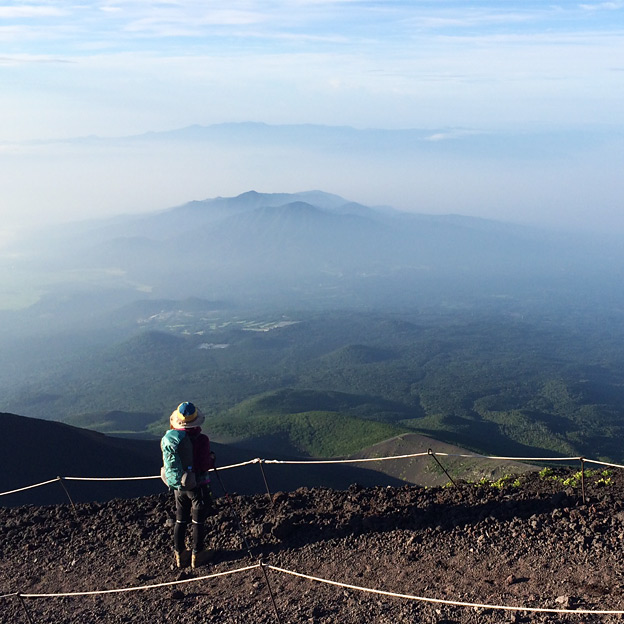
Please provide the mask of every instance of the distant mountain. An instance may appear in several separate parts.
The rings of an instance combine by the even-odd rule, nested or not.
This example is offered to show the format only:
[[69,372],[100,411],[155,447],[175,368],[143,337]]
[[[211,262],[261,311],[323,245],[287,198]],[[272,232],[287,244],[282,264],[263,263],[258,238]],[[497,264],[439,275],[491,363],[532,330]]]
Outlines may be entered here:
[[552,232],[472,217],[407,213],[358,204],[333,194],[317,190],[294,193],[262,193],[250,191],[235,197],[220,197],[192,202],[162,211],[99,221],[86,221],[40,232],[38,236],[21,240],[14,266],[40,300],[27,311],[0,313],[0,332],[14,333],[14,327],[29,333],[45,317],[48,328],[61,326],[69,330],[101,324],[104,316],[138,299],[208,299],[229,307],[242,306],[248,309],[318,309],[458,305],[491,302],[494,296],[528,300],[536,292],[548,293],[549,300],[608,283],[617,264],[608,250]]
[[[508,226],[480,219],[389,213],[358,205],[335,196],[315,191],[306,193],[276,194],[245,193],[235,198],[221,198],[188,204],[94,232],[95,241],[106,234],[106,242],[85,249],[87,262],[104,267],[116,266],[130,270],[141,264],[134,247],[140,242],[138,250],[146,262],[161,257],[178,267],[191,272],[200,268],[214,268],[231,275],[235,267],[258,274],[268,271],[279,274],[287,267],[298,270],[366,271],[373,267],[388,273],[399,267],[420,268],[424,265],[434,270],[439,267],[464,269],[467,263],[489,273],[506,265],[520,253],[532,256],[537,249],[536,233],[524,228]],[[496,265],[486,262],[493,256],[499,256]]]
[[223,442],[231,440],[241,446],[254,449],[257,453],[274,455],[285,454],[295,457],[313,457],[328,458],[348,455],[374,443],[394,436],[405,431],[402,427],[389,423],[365,419],[349,414],[347,409],[338,411],[341,405],[355,404],[353,409],[374,407],[361,398],[355,403],[355,397],[333,393],[309,393],[286,390],[250,400],[225,415],[212,418],[210,426],[215,438]]
[[258,122],[224,123],[203,126],[197,124],[169,131],[151,132],[121,139],[92,139],[97,142],[114,143],[120,141],[137,144],[148,143],[182,143],[186,145],[201,144],[265,148],[278,146],[284,148],[291,147],[335,151],[339,146],[341,154],[360,154],[377,153],[407,155],[421,153],[432,155],[448,155],[460,153],[466,157],[487,155],[496,158],[507,157],[511,151],[517,158],[543,158],[545,154],[561,155],[588,146],[592,147],[621,135],[621,128],[607,125],[594,126],[583,133],[572,133],[564,128],[514,131],[486,131],[462,127],[385,129],[381,128],[357,128],[349,126],[332,126],[316,124],[290,124],[274,125]]
[[354,305],[392,300],[411,304],[436,299],[488,296],[500,292],[502,279],[507,292],[532,280],[543,282],[561,281],[563,275],[591,276],[597,256],[590,256],[579,243],[525,227],[454,215],[439,216],[405,213],[364,206],[321,191],[264,194],[252,191],[233,197],[194,201],[171,209],[150,214],[67,226],[61,231],[48,231],[46,237],[28,246],[30,254],[23,267],[31,270],[63,272],[63,280],[54,282],[57,290],[84,290],[73,267],[89,273],[91,287],[98,285],[108,292],[113,288],[147,293],[156,298],[200,297],[226,299],[231,303],[275,297],[287,305],[304,303]]

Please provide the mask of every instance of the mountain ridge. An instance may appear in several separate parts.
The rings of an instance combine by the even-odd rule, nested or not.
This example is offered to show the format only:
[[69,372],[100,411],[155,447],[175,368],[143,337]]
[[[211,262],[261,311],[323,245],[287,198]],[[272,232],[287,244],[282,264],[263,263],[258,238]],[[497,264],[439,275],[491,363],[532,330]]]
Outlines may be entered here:
[[15,261],[20,271],[40,271],[44,294],[53,282],[56,290],[84,290],[79,274],[71,268],[78,266],[107,291],[114,287],[131,294],[138,291],[155,298],[190,297],[218,298],[237,303],[269,294],[291,303],[300,301],[303,293],[307,304],[326,300],[328,305],[341,290],[346,306],[355,299],[378,304],[389,297],[380,298],[379,279],[385,279],[384,289],[398,305],[415,305],[433,297],[441,301],[451,296],[463,301],[468,286],[474,297],[485,301],[502,277],[509,288],[524,288],[530,279],[551,288],[568,289],[585,279],[602,279],[612,271],[613,256],[607,248],[598,250],[543,230],[472,217],[408,213],[366,206],[317,189],[298,193],[261,193],[253,190],[236,196],[193,201],[165,210],[112,220],[67,225],[61,230],[50,229],[28,242],[20,240],[21,258]]
[[[101,270],[122,269],[125,279],[147,284],[162,295],[171,290],[171,284],[186,285],[188,295],[196,295],[200,277],[222,290],[226,285],[235,290],[248,288],[251,276],[264,280],[263,287],[269,287],[272,280],[280,289],[279,275],[288,281],[287,286],[292,288],[292,279],[308,283],[316,276],[327,275],[328,270],[340,276],[346,270],[352,278],[372,270],[390,275],[398,266],[416,273],[426,265],[431,272],[465,273],[475,280],[501,274],[516,278],[526,273],[554,277],[553,259],[563,266],[578,262],[573,254],[563,255],[560,244],[552,250],[553,240],[543,240],[531,230],[469,217],[423,215],[385,212],[318,191],[264,194],[251,191],[232,198],[219,198],[186,204],[94,231],[95,245],[84,235],[84,249],[77,249],[83,263]],[[132,236],[139,236],[137,247],[132,242]],[[177,272],[182,272],[185,278],[176,280]]]

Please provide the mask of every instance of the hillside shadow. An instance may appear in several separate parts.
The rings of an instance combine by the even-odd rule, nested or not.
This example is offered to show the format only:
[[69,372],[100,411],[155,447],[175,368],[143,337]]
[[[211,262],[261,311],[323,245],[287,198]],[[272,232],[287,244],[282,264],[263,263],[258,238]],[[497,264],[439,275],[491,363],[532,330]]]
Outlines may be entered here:
[[[443,442],[468,449],[483,449],[479,451],[487,454],[488,450],[484,448],[484,440],[487,440],[487,446],[491,449],[496,449],[496,454],[520,457],[540,457],[546,454],[550,457],[563,455],[558,452],[518,442],[505,436],[500,432],[497,424],[490,421],[480,420],[471,420],[459,417],[452,417],[457,421],[453,423],[459,427],[457,431],[446,429],[418,428],[419,433]],[[449,421],[450,416],[444,420]]]

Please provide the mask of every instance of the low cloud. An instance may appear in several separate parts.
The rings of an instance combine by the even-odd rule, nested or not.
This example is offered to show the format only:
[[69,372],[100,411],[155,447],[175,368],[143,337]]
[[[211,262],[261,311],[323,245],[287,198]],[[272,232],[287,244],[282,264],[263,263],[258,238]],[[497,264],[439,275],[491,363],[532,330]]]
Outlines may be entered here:
[[486,134],[481,131],[462,129],[452,129],[441,132],[434,133],[424,139],[426,141],[435,142],[439,141],[454,140],[477,135]]

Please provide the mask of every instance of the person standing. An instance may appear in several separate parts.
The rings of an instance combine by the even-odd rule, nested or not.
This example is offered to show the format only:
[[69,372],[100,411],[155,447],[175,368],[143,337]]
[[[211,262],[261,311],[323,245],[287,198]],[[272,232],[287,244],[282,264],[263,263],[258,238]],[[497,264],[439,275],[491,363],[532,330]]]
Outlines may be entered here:
[[[177,567],[181,568],[190,565],[194,569],[210,560],[213,553],[205,548],[205,522],[214,507],[208,470],[215,468],[215,454],[211,452],[209,438],[201,432],[201,426],[205,419],[204,415],[192,402],[182,402],[173,412],[170,417],[170,427],[161,440],[163,463],[162,475],[165,482],[174,492],[176,508],[176,520],[173,537],[175,561]],[[187,527],[190,523],[192,527],[192,551],[186,548]]]

